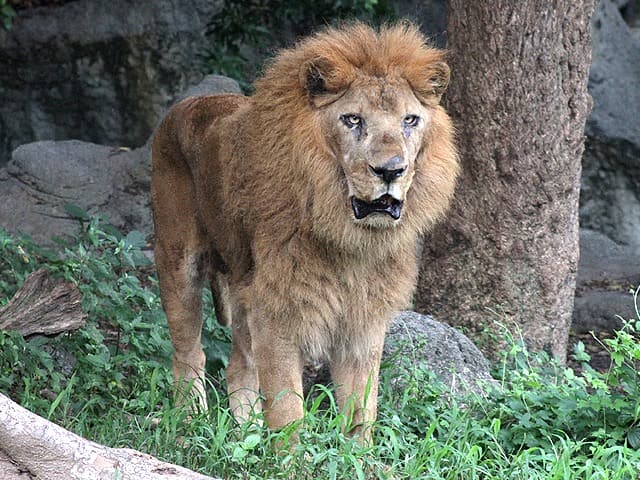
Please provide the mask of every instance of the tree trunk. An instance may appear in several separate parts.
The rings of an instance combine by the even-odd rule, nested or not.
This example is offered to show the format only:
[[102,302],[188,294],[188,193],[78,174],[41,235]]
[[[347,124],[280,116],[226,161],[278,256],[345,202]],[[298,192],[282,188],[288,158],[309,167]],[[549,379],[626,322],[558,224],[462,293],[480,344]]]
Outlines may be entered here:
[[[496,333],[495,321],[517,325],[530,348],[537,350],[544,349],[564,362],[570,325],[578,257],[578,198],[585,122],[591,105],[587,84],[590,61],[590,20],[595,0],[534,0],[526,2],[509,0],[448,1],[447,33],[452,79],[446,105],[457,127],[457,140],[464,169],[448,219],[426,238],[416,301],[418,310],[429,312],[441,320],[467,329],[477,341],[486,328]],[[496,344],[479,342],[486,354],[495,351]]]
[[87,440],[64,429],[32,413],[0,394],[0,478],[15,480],[41,479],[52,480],[126,479],[145,480],[216,480],[211,477],[205,476],[179,466],[163,462],[149,455],[130,449],[106,447]]

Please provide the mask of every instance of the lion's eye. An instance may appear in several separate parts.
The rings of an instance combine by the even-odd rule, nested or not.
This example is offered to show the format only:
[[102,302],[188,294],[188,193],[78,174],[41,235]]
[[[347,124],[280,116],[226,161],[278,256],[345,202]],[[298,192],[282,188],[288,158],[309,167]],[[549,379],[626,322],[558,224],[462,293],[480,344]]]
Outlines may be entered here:
[[348,114],[340,116],[342,121],[348,128],[352,129],[356,128],[361,127],[363,123],[363,119],[359,116],[354,114]]
[[413,127],[417,126],[420,120],[420,117],[416,115],[410,115],[412,114],[405,116],[403,120],[403,126],[408,127]]

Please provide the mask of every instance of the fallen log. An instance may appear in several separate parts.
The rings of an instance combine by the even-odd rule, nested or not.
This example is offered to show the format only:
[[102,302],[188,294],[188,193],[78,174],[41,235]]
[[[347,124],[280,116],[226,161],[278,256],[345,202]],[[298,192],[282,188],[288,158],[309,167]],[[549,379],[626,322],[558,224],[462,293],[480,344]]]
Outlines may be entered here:
[[15,463],[0,450],[0,477],[3,480],[34,480],[35,478],[27,472],[22,471]]
[[81,294],[77,287],[72,283],[53,278],[43,269],[39,269],[28,276],[22,286],[5,306],[0,307],[0,330],[15,330],[25,337],[30,335],[37,334],[51,335],[80,328],[86,324],[86,316],[81,307]]
[[107,447],[85,439],[28,411],[0,393],[0,469],[3,461],[10,461],[16,477],[7,477],[12,480],[35,479],[60,480],[178,480],[216,480],[211,477],[200,474],[179,466],[163,462],[151,456],[132,449]]

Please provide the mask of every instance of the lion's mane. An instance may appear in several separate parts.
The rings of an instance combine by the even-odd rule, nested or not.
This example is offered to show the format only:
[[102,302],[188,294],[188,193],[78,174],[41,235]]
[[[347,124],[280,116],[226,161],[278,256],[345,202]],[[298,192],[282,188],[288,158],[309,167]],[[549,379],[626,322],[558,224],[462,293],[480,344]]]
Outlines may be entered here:
[[[259,143],[264,155],[271,159],[273,170],[291,172],[289,192],[300,206],[312,209],[313,229],[317,236],[331,241],[342,251],[386,254],[384,250],[415,241],[415,236],[424,232],[441,217],[449,203],[459,168],[453,141],[453,128],[448,116],[432,94],[435,86],[429,81],[432,66],[444,60],[444,51],[427,46],[424,37],[413,24],[403,23],[389,27],[382,27],[379,32],[363,24],[355,24],[346,28],[329,28],[280,53],[266,69],[263,76],[256,81],[252,100],[256,123],[261,125],[266,138]],[[319,59],[331,66],[331,75],[325,87],[332,91],[346,90],[358,75],[385,77],[389,75],[403,78],[410,84],[416,95],[434,104],[435,111],[416,166],[416,174],[408,197],[402,224],[388,231],[376,231],[359,227],[348,218],[338,213],[342,207],[345,186],[336,180],[342,175],[332,159],[315,117],[301,73],[305,65]],[[252,190],[256,193],[261,185],[253,185]],[[311,212],[299,212],[303,217]]]

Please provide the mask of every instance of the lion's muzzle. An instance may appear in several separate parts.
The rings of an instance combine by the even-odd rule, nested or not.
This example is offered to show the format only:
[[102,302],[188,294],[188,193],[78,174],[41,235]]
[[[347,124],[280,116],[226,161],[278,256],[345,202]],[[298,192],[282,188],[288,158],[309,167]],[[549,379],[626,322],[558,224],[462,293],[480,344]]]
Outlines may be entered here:
[[398,220],[401,215],[403,204],[403,202],[392,197],[391,195],[386,194],[371,202],[367,202],[354,197],[351,198],[351,202],[355,218],[359,220],[364,218],[373,213],[384,213],[390,215],[394,220]]
[[369,165],[369,171],[375,176],[382,179],[385,183],[389,184],[395,180],[403,176],[407,170],[407,164],[401,156],[394,156],[387,161],[380,165]]

